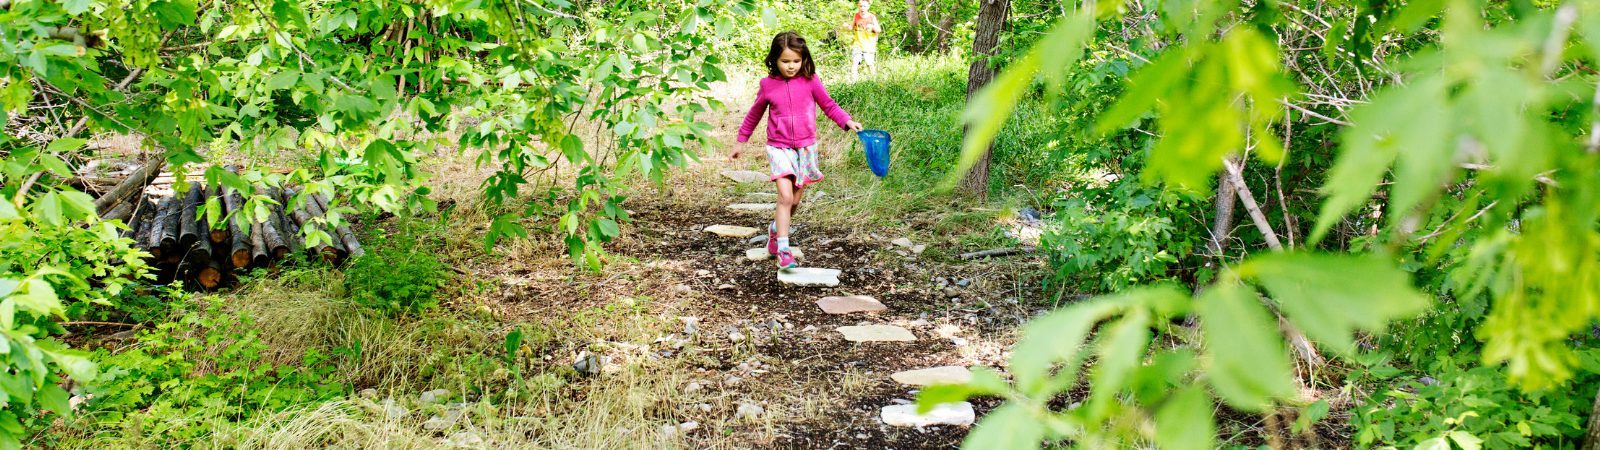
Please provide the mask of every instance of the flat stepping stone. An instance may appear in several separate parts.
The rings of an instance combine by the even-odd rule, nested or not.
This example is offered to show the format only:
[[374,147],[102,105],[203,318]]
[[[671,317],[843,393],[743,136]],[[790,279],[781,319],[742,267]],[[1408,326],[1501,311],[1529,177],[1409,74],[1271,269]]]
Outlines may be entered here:
[[972,375],[969,369],[959,366],[942,366],[930,368],[898,372],[891,375],[892,379],[900,384],[912,386],[927,386],[939,384],[964,384],[971,380]]
[[843,335],[845,339],[854,342],[899,342],[916,341],[915,336],[908,330],[897,326],[887,325],[869,325],[865,326],[843,326],[836,329]]
[[[768,253],[765,247],[748,249],[745,254],[747,259],[753,261],[763,261],[772,259],[774,257]],[[797,247],[791,247],[791,252],[796,259],[803,259],[804,255],[802,250]]]
[[971,426],[975,420],[975,412],[970,402],[959,402],[957,403],[945,403],[937,405],[926,414],[916,414],[917,405],[913,404],[884,406],[881,410],[880,418],[886,425],[901,427],[915,427],[919,428],[938,425]]
[[780,282],[787,284],[806,287],[834,287],[840,284],[838,277],[842,271],[835,269],[811,268],[793,268],[795,269],[780,270],[777,277]]
[[725,170],[720,173],[725,177],[735,182],[740,183],[770,182],[771,178],[769,174],[761,172],[746,170]]
[[774,211],[778,206],[774,203],[735,203],[727,206],[728,209],[737,211],[758,212]]
[[716,234],[720,236],[743,238],[751,237],[760,232],[757,228],[726,225],[712,225],[705,228],[704,232]]
[[828,314],[846,314],[858,312],[877,312],[887,310],[886,306],[876,299],[869,296],[855,295],[851,296],[831,296],[822,298],[815,303]]

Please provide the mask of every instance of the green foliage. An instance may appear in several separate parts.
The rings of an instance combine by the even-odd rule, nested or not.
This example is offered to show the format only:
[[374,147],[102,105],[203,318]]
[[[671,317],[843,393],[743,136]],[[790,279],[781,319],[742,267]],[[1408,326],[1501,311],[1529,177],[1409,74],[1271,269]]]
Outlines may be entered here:
[[345,282],[350,299],[360,305],[390,314],[419,314],[438,306],[438,291],[450,278],[449,269],[438,260],[435,244],[425,242],[414,233],[403,232],[379,236],[370,242],[371,250],[364,256],[355,260],[345,272]]
[[[1032,448],[1042,441],[1069,439],[1088,448],[1127,446],[1153,439],[1164,443],[1174,436],[1211,435],[1213,398],[1237,410],[1264,412],[1295,398],[1294,378],[1277,321],[1258,297],[1257,286],[1273,294],[1272,302],[1290,313],[1288,322],[1304,329],[1327,317],[1302,312],[1335,307],[1349,311],[1341,339],[1349,340],[1354,332],[1379,332],[1389,320],[1415,315],[1428,305],[1427,298],[1411,287],[1404,272],[1378,259],[1328,254],[1282,254],[1250,259],[1236,270],[1223,273],[1217,283],[1195,298],[1169,286],[1136,288],[1079,303],[1051,313],[1028,324],[1009,361],[1014,386],[988,381],[929,388],[918,399],[923,408],[976,395],[998,395],[1008,399],[1005,408],[1020,408],[1021,412],[986,416],[978,428],[1025,429],[1011,421],[1037,422],[1048,431],[1032,442],[990,441],[996,434],[975,432],[963,446],[971,448]],[[1198,355],[1181,347],[1150,349],[1152,325],[1165,332],[1171,319],[1193,313],[1201,320],[1199,340],[1187,343],[1202,350]],[[1079,373],[1091,348],[1096,349],[1095,363],[1088,377],[1088,400],[1076,408],[1058,412],[1044,407],[1051,399],[1082,381]],[[1356,276],[1372,277],[1378,283],[1358,286],[1344,281]],[[1307,267],[1330,269],[1327,273],[1302,271]],[[1154,421],[1154,429],[1139,425]]]
[[1194,202],[1193,197],[1176,191],[1151,189],[1134,182],[1123,182],[1118,180],[1103,188],[1087,188],[1076,191],[1074,196],[1060,199],[1056,203],[1050,227],[1041,241],[1053,269],[1051,284],[1059,290],[1082,289],[1087,285],[1109,292],[1151,282],[1170,279],[1176,266],[1202,244],[1203,235],[1183,234],[1185,228],[1174,223],[1173,217]]
[[85,389],[85,412],[101,426],[113,425],[129,436],[159,436],[163,439],[194,440],[212,432],[217,422],[234,422],[304,403],[334,398],[348,393],[349,387],[333,381],[334,366],[326,363],[334,356],[313,351],[305,353],[300,364],[274,364],[265,362],[262,355],[270,349],[260,339],[251,317],[222,312],[220,299],[213,297],[194,304],[204,308],[138,333],[135,344],[116,352],[100,350],[94,354],[95,362],[108,369]]
[[1574,379],[1572,391],[1548,391],[1526,392],[1509,382],[1504,369],[1496,366],[1481,366],[1472,361],[1442,361],[1426,376],[1401,375],[1386,363],[1386,354],[1375,354],[1367,358],[1365,369],[1372,381],[1389,387],[1368,398],[1354,410],[1353,421],[1359,431],[1352,439],[1360,446],[1426,447],[1434,442],[1451,441],[1455,446],[1442,448],[1471,448],[1472,443],[1481,443],[1482,448],[1497,449],[1540,447],[1551,448],[1571,447],[1582,440],[1594,393],[1600,385],[1600,352],[1588,348],[1579,352],[1584,371]]

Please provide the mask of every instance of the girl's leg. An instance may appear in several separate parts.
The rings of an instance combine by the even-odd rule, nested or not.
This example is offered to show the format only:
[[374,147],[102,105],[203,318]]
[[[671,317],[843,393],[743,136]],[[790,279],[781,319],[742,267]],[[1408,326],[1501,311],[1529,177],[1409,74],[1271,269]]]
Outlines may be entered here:
[[779,196],[775,219],[776,227],[776,236],[786,239],[788,237],[790,226],[793,207],[798,204],[798,196],[794,184],[794,180],[789,177],[784,177],[777,180],[777,188]]

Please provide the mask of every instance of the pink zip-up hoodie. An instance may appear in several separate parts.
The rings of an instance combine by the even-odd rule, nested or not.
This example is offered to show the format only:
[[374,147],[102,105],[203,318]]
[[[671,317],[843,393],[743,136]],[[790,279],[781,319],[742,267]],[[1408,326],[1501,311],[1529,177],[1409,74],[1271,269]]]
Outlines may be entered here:
[[746,143],[763,116],[770,106],[771,112],[767,130],[768,134],[767,145],[778,148],[800,148],[815,145],[817,133],[816,115],[818,104],[827,116],[842,129],[847,129],[851,118],[829,95],[818,76],[785,78],[770,76],[761,80],[755,103],[746,115],[737,138],[740,143]]

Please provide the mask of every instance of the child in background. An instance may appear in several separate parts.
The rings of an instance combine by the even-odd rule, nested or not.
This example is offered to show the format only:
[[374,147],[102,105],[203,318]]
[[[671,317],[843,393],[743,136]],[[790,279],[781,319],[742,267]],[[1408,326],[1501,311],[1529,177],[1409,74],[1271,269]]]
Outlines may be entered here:
[[851,47],[852,51],[852,79],[859,79],[858,69],[863,62],[867,64],[869,70],[873,75],[877,74],[876,59],[878,36],[882,31],[878,18],[869,11],[870,5],[870,0],[858,0],[858,10],[854,15],[850,27],[854,35],[854,41]]
[[815,64],[803,38],[794,31],[779,33],[774,39],[765,61],[770,76],[761,80],[756,100],[743,122],[730,159],[737,159],[763,115],[768,115],[766,151],[771,171],[771,179],[776,182],[779,198],[774,221],[769,227],[767,251],[776,257],[779,269],[788,269],[798,266],[790,249],[789,233],[793,213],[800,204],[805,187],[823,179],[818,163],[816,114],[819,104],[827,117],[843,129],[859,131],[864,127],[855,121],[830,97],[816,72]]

